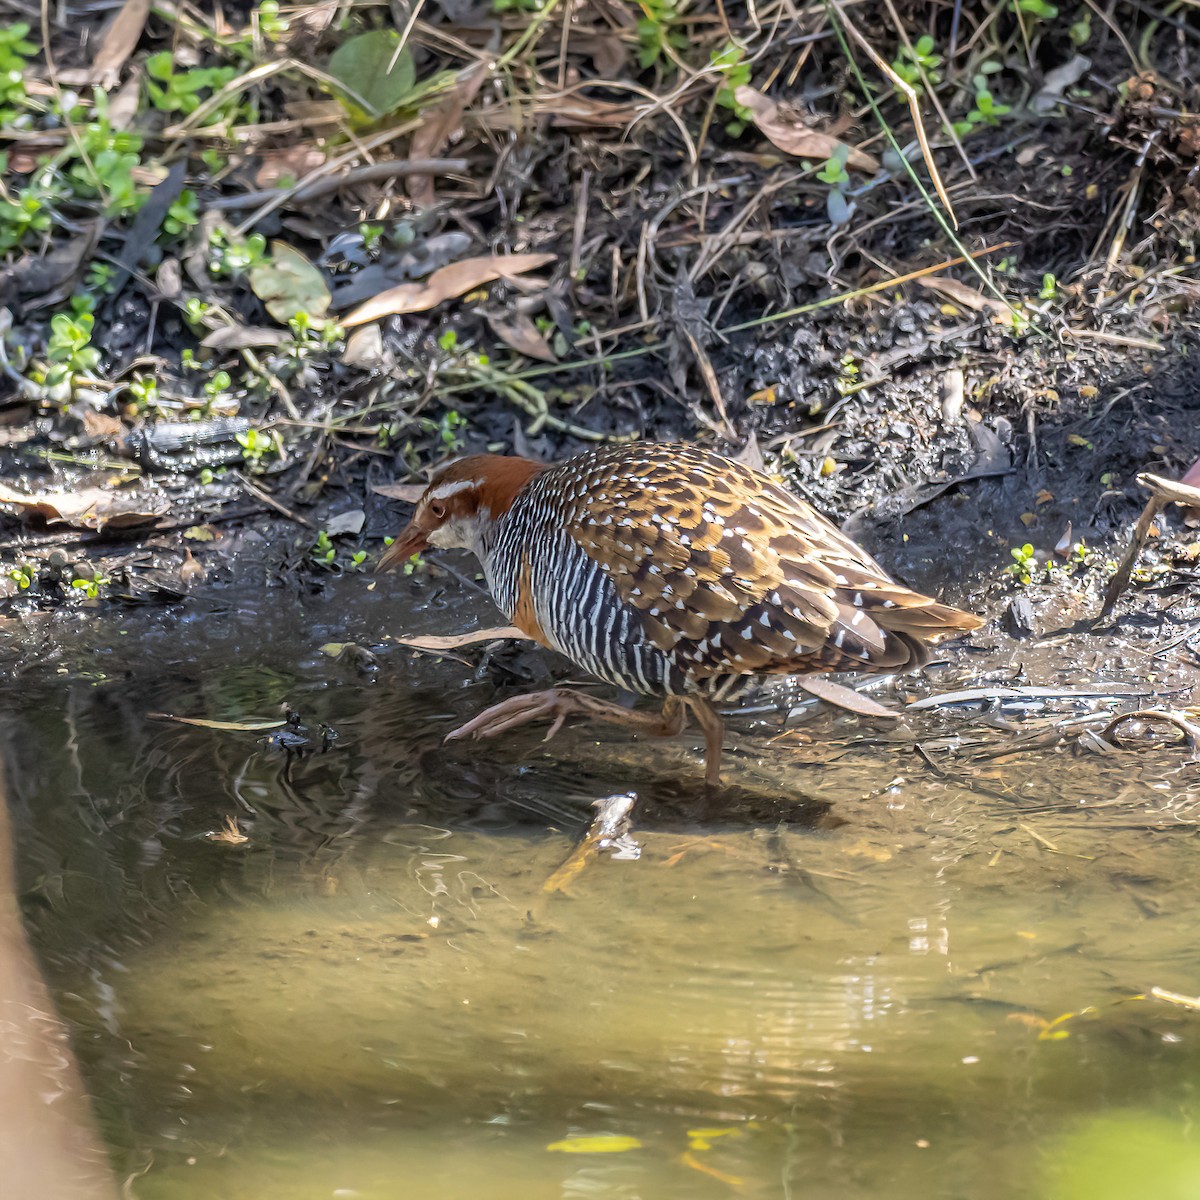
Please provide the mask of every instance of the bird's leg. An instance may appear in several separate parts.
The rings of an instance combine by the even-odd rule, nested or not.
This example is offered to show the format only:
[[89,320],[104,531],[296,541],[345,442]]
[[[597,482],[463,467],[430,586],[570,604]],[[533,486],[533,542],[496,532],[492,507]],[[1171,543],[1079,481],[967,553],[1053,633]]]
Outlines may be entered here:
[[549,718],[552,723],[545,740],[557,733],[568,716],[580,715],[630,727],[649,736],[672,736],[682,732],[686,722],[686,712],[683,701],[675,697],[668,698],[660,713],[637,712],[584,693],[567,689],[549,689],[544,691],[513,697],[490,707],[445,737],[446,741],[468,738],[492,738],[531,721]]
[[705,699],[693,696],[684,701],[692,710],[704,734],[706,747],[705,762],[705,781],[708,786],[720,787],[720,763],[723,746],[724,730],[724,723],[711,704]]

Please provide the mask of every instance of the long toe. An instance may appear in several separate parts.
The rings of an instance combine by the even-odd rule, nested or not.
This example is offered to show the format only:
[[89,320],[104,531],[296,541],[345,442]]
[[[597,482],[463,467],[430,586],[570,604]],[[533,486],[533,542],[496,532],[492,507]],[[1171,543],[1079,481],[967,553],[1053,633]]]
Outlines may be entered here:
[[554,715],[557,710],[557,693],[552,690],[514,697],[491,706],[466,723],[445,736],[444,742],[469,738],[482,739],[495,737],[509,730],[538,719]]

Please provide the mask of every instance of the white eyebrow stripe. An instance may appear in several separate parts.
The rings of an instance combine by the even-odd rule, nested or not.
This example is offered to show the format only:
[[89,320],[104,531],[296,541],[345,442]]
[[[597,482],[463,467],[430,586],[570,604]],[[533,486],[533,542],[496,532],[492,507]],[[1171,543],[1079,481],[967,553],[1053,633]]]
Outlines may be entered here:
[[444,483],[434,487],[429,494],[430,499],[444,500],[454,495],[466,490],[479,487],[481,480],[471,479]]

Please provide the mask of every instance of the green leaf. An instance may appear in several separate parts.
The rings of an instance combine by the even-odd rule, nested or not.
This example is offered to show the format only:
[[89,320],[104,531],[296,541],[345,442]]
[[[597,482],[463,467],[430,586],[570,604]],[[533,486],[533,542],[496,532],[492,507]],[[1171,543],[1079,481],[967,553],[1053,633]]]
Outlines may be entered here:
[[407,50],[401,50],[390,72],[389,67],[400,43],[399,34],[393,30],[378,30],[362,34],[343,43],[334,53],[328,63],[328,73],[345,86],[353,94],[342,98],[352,112],[357,109],[359,99],[367,104],[369,118],[381,118],[399,109],[414,89],[415,75],[413,61]]
[[249,283],[256,296],[263,302],[271,316],[283,325],[301,313],[317,319],[322,317],[330,304],[331,297],[321,273],[303,254],[279,240],[272,243],[272,255],[269,260],[255,265],[248,272]]
[[572,1153],[619,1153],[640,1148],[643,1144],[637,1137],[618,1135],[598,1135],[590,1136],[572,1137],[551,1143],[545,1148],[549,1151]]

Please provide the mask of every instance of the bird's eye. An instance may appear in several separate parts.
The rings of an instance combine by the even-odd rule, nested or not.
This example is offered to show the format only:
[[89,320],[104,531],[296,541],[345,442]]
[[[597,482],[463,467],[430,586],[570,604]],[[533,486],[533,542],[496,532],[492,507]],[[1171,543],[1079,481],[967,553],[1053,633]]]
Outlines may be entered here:
[[438,520],[444,519],[447,513],[447,509],[445,503],[441,501],[433,501],[430,505],[430,512],[433,517]]

